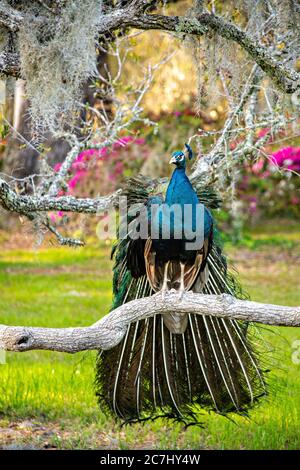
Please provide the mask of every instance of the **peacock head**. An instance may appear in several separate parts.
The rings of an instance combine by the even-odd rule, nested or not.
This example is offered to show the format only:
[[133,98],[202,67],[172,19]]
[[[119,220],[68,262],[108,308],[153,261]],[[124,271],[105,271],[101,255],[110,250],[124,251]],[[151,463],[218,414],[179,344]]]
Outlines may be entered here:
[[185,168],[186,166],[186,160],[187,156],[190,160],[193,156],[193,153],[191,147],[187,144],[185,144],[186,149],[183,153],[183,151],[177,151],[173,152],[172,157],[169,162],[171,164],[175,164],[177,168]]

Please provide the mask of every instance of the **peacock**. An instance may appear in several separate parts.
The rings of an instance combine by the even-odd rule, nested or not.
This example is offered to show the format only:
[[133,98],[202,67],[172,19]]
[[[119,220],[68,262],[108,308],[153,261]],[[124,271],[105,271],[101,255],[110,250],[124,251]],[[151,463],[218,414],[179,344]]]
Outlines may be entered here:
[[[204,409],[228,416],[229,413],[245,414],[266,392],[265,376],[251,341],[249,324],[233,320],[193,314],[174,314],[158,315],[130,324],[122,341],[111,350],[99,352],[96,365],[96,393],[101,407],[126,423],[166,417],[188,424],[198,424]],[[193,185],[186,174],[186,162],[194,156],[191,147],[185,143],[185,150],[173,152],[170,163],[175,165],[171,179],[152,179],[139,175],[128,180],[125,191],[128,207],[139,207],[140,211],[126,213],[127,231],[125,236],[119,237],[111,252],[114,260],[113,290],[114,298],[113,309],[127,302],[159,292],[164,296],[172,289],[178,291],[178,302],[186,290],[206,294],[216,294],[227,293],[239,298],[245,297],[234,275],[229,272],[212,213],[222,202],[211,186],[200,176],[193,178]],[[150,228],[146,236],[132,237],[143,224]],[[175,215],[170,209],[175,207],[179,209]],[[199,234],[200,243],[193,243]],[[188,212],[184,210],[185,206],[190,207]]]

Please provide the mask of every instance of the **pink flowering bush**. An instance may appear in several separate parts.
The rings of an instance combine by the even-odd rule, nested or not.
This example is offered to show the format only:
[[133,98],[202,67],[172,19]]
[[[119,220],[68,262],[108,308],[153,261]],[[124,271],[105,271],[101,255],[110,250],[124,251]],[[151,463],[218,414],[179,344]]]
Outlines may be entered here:
[[271,154],[271,161],[276,165],[280,167],[288,170],[292,170],[300,174],[300,147],[285,147]]
[[[121,186],[124,178],[132,175],[138,173],[143,163],[147,158],[149,154],[149,148],[146,144],[144,138],[135,138],[131,136],[123,136],[116,141],[112,146],[100,149],[94,148],[86,149],[79,154],[73,163],[69,173],[68,186],[68,191],[60,191],[60,195],[73,195],[79,197],[94,197],[112,192]],[[50,218],[54,221],[65,216],[62,212],[50,213]],[[59,171],[61,163],[55,165],[54,170]]]
[[239,197],[247,208],[250,216],[261,214],[271,217],[275,216],[294,217],[300,217],[300,147],[285,147],[269,154],[269,158],[263,157],[258,160],[252,165],[247,165],[240,181],[238,189]]
[[92,196],[95,191],[98,195],[100,189],[102,194],[115,190],[124,175],[128,176],[143,163],[147,155],[147,148],[145,144],[145,140],[141,138],[135,138],[131,136],[124,136],[116,141],[111,147],[107,147],[100,149],[89,149],[82,151],[74,162],[71,169],[71,177],[68,183],[70,194],[77,194],[79,188],[81,194]]

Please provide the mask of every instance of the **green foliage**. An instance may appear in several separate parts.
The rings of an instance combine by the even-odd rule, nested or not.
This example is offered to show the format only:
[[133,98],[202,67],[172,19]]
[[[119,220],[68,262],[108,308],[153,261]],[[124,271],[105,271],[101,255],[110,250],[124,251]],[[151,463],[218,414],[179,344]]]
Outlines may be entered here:
[[[229,214],[222,210],[215,212],[215,217],[221,230],[219,234],[222,243],[228,246],[233,245],[238,249],[238,247],[243,247],[252,250],[256,250],[269,248],[280,248],[287,251],[295,250],[299,250],[299,242],[297,229],[298,222],[287,219],[276,219],[271,223],[265,224],[265,232],[261,233],[257,231],[258,227],[254,230],[242,224],[237,231],[233,230],[231,219]],[[286,229],[288,226],[288,232]]]
[[[93,388],[95,353],[79,353],[73,356],[66,354],[42,351],[33,351],[22,354],[7,354],[7,365],[0,365],[0,412],[1,426],[9,425],[10,420],[31,419],[45,426],[55,426],[59,429],[46,439],[50,444],[63,448],[97,448],[102,437],[107,445],[123,449],[139,447],[197,449],[201,448],[242,449],[299,449],[300,440],[299,411],[300,407],[299,384],[299,365],[293,363],[291,359],[293,341],[299,338],[298,330],[291,328],[266,328],[261,330],[262,338],[272,349],[273,364],[270,376],[271,390],[270,396],[251,413],[250,420],[237,417],[236,424],[220,416],[203,413],[204,429],[192,427],[185,430],[180,426],[163,421],[122,428],[117,427],[113,420],[106,418],[98,408]],[[111,264],[109,260],[110,247],[95,246],[76,250],[67,248],[47,249],[34,252],[18,250],[2,251],[0,257],[0,280],[2,288],[0,302],[0,323],[55,327],[87,325],[95,321],[109,311],[111,303]],[[275,254],[284,252],[282,247],[278,250],[277,239],[284,238],[295,243],[299,237],[299,224],[294,226],[284,235],[285,226],[276,224],[256,230],[252,237],[257,240],[268,240],[266,244],[260,246],[260,257],[242,247],[237,248],[227,243],[226,247],[231,258],[244,255],[238,264],[242,284],[254,300],[290,305],[299,305],[300,299],[298,284],[300,271],[296,264],[282,259]],[[26,440],[39,446],[43,440],[32,433],[26,432]]]
[[8,123],[7,125],[4,121],[0,120],[0,140],[2,140],[6,138],[9,132],[9,128]]

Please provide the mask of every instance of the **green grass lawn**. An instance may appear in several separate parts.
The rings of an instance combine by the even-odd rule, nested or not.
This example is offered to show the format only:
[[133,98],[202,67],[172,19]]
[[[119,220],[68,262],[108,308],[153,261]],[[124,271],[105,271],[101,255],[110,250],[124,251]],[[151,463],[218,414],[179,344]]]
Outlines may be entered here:
[[[21,353],[7,353],[6,364],[0,366],[0,446],[24,446],[38,448],[111,448],[200,449],[204,448],[223,449],[300,449],[300,366],[292,362],[293,342],[300,339],[300,329],[284,328],[264,328],[259,331],[260,341],[269,351],[265,353],[272,370],[269,375],[270,393],[251,414],[249,419],[239,417],[233,422],[221,416],[204,413],[203,418],[203,428],[191,427],[185,430],[182,426],[166,421],[121,427],[111,418],[104,416],[97,406],[93,388],[95,353],[90,352],[71,355],[44,351]],[[0,324],[58,327],[89,325],[108,312],[111,302],[111,265],[109,259],[109,247],[92,245],[81,249],[51,248],[37,251],[19,250],[5,250],[0,255]],[[227,247],[229,254],[240,273],[240,279],[253,300],[290,305],[300,305],[299,276],[299,244],[300,226],[284,234],[274,228],[257,230],[254,238],[261,241],[256,249]],[[276,242],[276,237],[287,241],[285,245]]]

